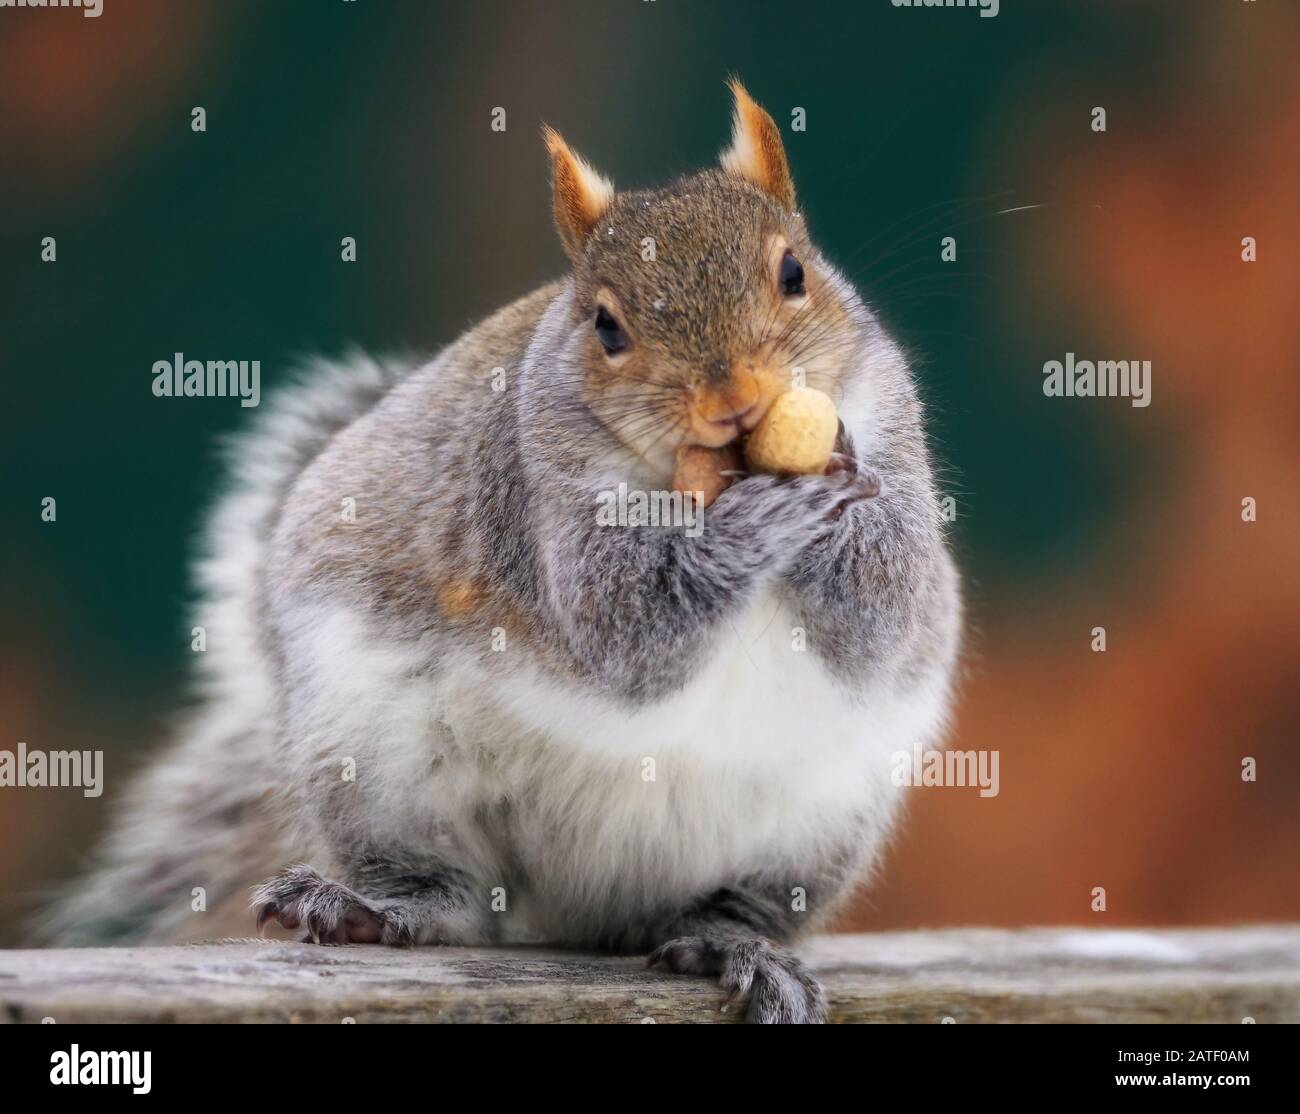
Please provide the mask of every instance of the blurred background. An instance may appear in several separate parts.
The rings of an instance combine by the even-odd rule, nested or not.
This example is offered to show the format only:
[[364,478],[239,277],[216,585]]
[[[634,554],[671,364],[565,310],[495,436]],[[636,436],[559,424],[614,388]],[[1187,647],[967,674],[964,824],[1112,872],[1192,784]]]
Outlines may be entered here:
[[[545,119],[621,186],[647,185],[711,162],[729,134],[726,75],[736,72],[780,123],[811,230],[914,352],[968,590],[971,636],[951,744],[1000,752],[1001,794],[954,788],[919,790],[879,882],[843,919],[845,929],[962,924],[1186,924],[1300,918],[1300,569],[1300,304],[1300,6],[1271,0],[1004,2],[996,19],[965,10],[897,10],[886,0],[791,4],[654,0],[441,3],[394,0],[107,0],[98,20],[74,10],[0,10],[0,460],[0,668],[0,749],[103,749],[106,791],[0,789],[0,942],[12,944],[38,890],[75,869],[124,785],[186,700],[188,561],[200,520],[220,485],[215,442],[249,416],[233,399],[158,400],[150,392],[155,359],[261,359],[265,395],[304,352],[436,350],[474,320],[562,271],[538,126]],[[1043,397],[1041,365],[1070,351],[1082,358],[1152,360],[1152,403]],[[958,261],[940,262],[940,238],[956,237]],[[340,261],[341,237],[357,238],[357,263]],[[1242,262],[1242,237],[1257,238],[1258,262]],[[57,522],[40,521],[43,497],[57,498]],[[40,261],[44,236],[56,237],[57,263]],[[207,110],[207,133],[190,130],[193,107]],[[1106,108],[1107,132],[1091,130],[1093,106]],[[807,131],[789,130],[793,108],[806,109]],[[1107,912],[1090,911],[1096,886],[1106,887]],[[1244,757],[1257,760],[1258,781],[1242,782]],[[490,130],[493,108],[507,109],[506,131]],[[1258,522],[1242,522],[1245,497],[1257,500]]]

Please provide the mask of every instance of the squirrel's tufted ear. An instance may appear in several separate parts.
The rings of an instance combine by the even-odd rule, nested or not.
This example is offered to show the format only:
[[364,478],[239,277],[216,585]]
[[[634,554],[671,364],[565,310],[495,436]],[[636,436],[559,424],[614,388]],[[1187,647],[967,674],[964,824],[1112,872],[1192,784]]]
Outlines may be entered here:
[[733,77],[728,83],[735,99],[732,144],[721,155],[721,166],[729,173],[747,180],[764,190],[786,209],[794,209],[794,189],[779,129],[772,117],[752,99],[738,79]]
[[543,126],[543,137],[552,160],[554,220],[566,252],[575,263],[582,255],[589,235],[596,224],[608,210],[615,192],[612,184],[572,151],[558,132],[548,126]]

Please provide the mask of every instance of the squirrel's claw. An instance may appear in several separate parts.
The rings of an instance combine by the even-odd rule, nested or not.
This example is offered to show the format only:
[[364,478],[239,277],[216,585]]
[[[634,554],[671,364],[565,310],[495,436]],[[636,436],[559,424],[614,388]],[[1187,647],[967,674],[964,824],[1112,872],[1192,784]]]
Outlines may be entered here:
[[271,919],[290,931],[303,927],[307,929],[310,941],[316,943],[370,943],[379,941],[385,935],[383,915],[346,887],[323,878],[309,867],[299,865],[283,871],[261,886],[254,895],[252,903],[257,912],[256,921],[259,933]]
[[266,924],[278,914],[278,907],[272,903],[268,903],[261,906],[257,913],[256,922],[256,929],[259,934],[263,933]]

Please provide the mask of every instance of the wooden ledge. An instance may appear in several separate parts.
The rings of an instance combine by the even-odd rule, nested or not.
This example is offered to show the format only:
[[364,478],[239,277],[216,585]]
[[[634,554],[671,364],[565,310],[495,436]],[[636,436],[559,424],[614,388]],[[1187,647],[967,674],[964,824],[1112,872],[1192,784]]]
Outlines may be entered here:
[[[543,948],[428,948],[401,950],[370,946],[327,947],[256,940],[229,940],[171,947],[0,951],[0,1020],[15,1022],[278,1022],[463,1022],[706,1023],[739,1020],[737,1011],[721,1012],[722,993],[708,980],[645,970],[641,959],[605,957]],[[823,980],[836,1022],[986,1023],[991,1022],[1300,1022],[1300,924],[1195,930],[969,929],[818,937],[798,949]]]

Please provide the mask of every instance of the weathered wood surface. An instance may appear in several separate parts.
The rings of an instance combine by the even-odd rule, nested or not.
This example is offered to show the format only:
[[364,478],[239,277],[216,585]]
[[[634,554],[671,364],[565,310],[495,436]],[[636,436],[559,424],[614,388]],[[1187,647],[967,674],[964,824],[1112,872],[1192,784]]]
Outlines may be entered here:
[[[238,940],[170,947],[0,952],[0,1020],[19,1022],[261,1022],[535,1022],[694,1023],[738,1020],[738,1009],[721,1013],[722,995],[710,981],[645,970],[642,960],[538,949],[330,947],[255,940]],[[1216,1022],[1300,1022],[1300,925],[1225,929],[1100,931],[1095,929],[961,930],[819,937],[800,949],[827,988],[835,1022]]]

